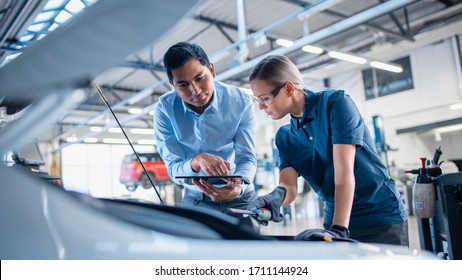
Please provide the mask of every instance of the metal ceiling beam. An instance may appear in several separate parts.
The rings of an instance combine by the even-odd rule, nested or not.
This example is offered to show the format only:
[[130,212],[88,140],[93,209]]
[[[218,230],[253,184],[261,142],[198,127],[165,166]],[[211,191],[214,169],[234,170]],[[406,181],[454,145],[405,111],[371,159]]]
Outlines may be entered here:
[[[387,15],[390,17],[402,34],[409,34],[410,26],[409,28],[408,15],[406,9],[405,12],[406,25],[406,29],[404,28],[399,20],[393,12],[391,12]],[[380,0],[381,3],[385,3],[385,1],[384,0]]]
[[255,58],[241,65],[219,74],[216,78],[219,80],[225,80],[240,74],[241,73],[249,70],[257,64],[260,60],[269,55],[283,55],[295,50],[299,49],[308,44],[311,44],[318,41],[352,28],[378,17],[389,13],[395,10],[415,2],[415,0],[392,0],[376,6],[365,11],[352,16],[351,17],[315,32],[296,41],[294,43],[291,47],[282,47]]
[[120,86],[112,85],[101,84],[100,87],[103,89],[107,89],[121,91],[127,92],[134,93],[141,91],[142,89],[131,88],[125,87]]
[[[377,31],[380,31],[392,37],[412,42],[416,41],[415,40],[411,34],[401,33],[395,32],[395,31],[384,28],[376,24],[372,23],[365,23],[361,25],[364,26],[369,29]],[[345,19],[351,16],[330,9],[326,9],[321,12],[322,13],[344,19]],[[299,0],[283,0],[285,1],[303,7],[309,6],[310,4],[305,1]]]
[[[260,36],[265,35],[267,36],[267,32],[271,30],[276,27],[286,23],[292,20],[301,14],[304,14],[308,12],[308,10],[313,9],[322,4],[324,5],[328,2],[338,1],[336,0],[321,0],[313,4],[308,7],[305,7],[296,12],[291,14],[264,27],[259,30],[252,33],[247,36],[244,40],[240,40],[234,43],[211,55],[210,57],[219,56],[224,52],[227,52],[235,48],[239,47],[242,43],[259,38]],[[236,29],[237,31],[237,26]]]
[[[237,32],[238,28],[237,25],[211,18],[200,15],[195,18],[195,19],[201,21],[213,24],[216,26],[231,43],[235,43],[235,41],[225,33],[224,34],[223,28],[225,28],[233,30]],[[273,40],[277,39],[276,37],[266,32],[265,33],[268,38],[268,39]],[[248,28],[246,33],[251,34],[256,32],[258,31],[253,29],[249,28]]]
[[237,10],[238,32],[238,37],[240,41],[244,41],[238,46],[238,50],[239,50],[237,59],[241,63],[247,59],[249,50],[248,52],[247,42],[244,40],[247,36],[247,27],[245,15],[246,15],[245,5],[244,0],[236,0],[237,4]]
[[[379,31],[380,31],[392,37],[405,40],[412,42],[416,41],[415,40],[412,35],[404,32],[405,33],[399,33],[382,27],[373,23],[365,23],[362,25],[372,30]],[[326,10],[322,12],[329,15],[331,15],[346,19],[346,18],[350,17],[348,16],[343,14],[335,11],[330,10]]]

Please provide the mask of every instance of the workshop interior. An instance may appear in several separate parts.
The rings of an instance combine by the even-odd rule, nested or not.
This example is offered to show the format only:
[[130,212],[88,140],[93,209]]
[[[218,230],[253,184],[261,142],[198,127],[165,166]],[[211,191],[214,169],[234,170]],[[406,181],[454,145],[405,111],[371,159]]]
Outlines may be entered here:
[[[282,259],[419,259],[462,260],[462,0],[318,0],[178,0],[162,1],[140,0],[0,0],[0,216],[0,259],[160,259]],[[199,208],[191,209],[182,205],[183,186],[172,181],[156,147],[153,126],[155,105],[161,96],[172,89],[163,64],[163,55],[170,46],[181,41],[194,42],[204,48],[215,68],[216,80],[239,87],[252,94],[248,80],[251,69],[267,55],[285,55],[298,67],[308,89],[315,91],[331,88],[343,89],[357,105],[374,139],[377,151],[395,181],[409,215],[409,247],[372,244],[368,247],[354,242],[330,241],[294,241],[293,237],[306,229],[323,227],[323,202],[300,176],[296,201],[282,208],[283,222],[260,223],[260,235],[241,225],[239,219]],[[268,194],[278,185],[279,155],[274,136],[280,127],[291,122],[289,117],[274,122],[260,110],[255,106],[257,171],[252,183],[258,195]],[[240,211],[250,221],[268,220],[263,212]]]

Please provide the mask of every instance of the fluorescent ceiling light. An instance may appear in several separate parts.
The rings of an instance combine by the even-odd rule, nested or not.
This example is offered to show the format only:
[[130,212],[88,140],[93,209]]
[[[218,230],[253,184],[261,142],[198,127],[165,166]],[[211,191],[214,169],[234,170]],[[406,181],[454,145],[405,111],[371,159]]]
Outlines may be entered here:
[[156,140],[148,139],[141,139],[137,141],[138,144],[145,145],[156,145]]
[[109,128],[108,132],[113,133],[122,133],[122,130],[120,128],[116,127],[111,127],[113,128]]
[[370,62],[370,66],[376,68],[392,72],[396,73],[400,73],[403,72],[403,68],[401,66],[392,64],[375,61],[371,61],[373,62]]
[[335,51],[329,51],[328,54],[330,57],[342,60],[359,64],[365,64],[367,61],[367,59],[360,57],[344,53]]
[[435,133],[446,133],[455,131],[462,130],[462,124],[459,124],[455,125],[447,126],[435,129]]
[[129,110],[128,108],[128,113],[133,114],[140,114],[144,111],[140,108],[130,108]]
[[153,135],[154,133],[153,129],[148,129],[136,128],[132,128],[134,129],[130,129],[130,132],[134,134],[140,134],[149,135]]
[[103,143],[112,144],[128,144],[127,140],[126,139],[116,138],[104,138],[103,141]]
[[460,103],[456,104],[450,105],[450,109],[455,110],[462,109],[462,103]]
[[275,43],[280,46],[285,47],[289,47],[293,46],[294,42],[290,40],[284,39],[278,38],[280,39],[276,39]]
[[322,48],[310,45],[307,45],[302,48],[303,51],[315,54],[321,54],[324,52],[324,48],[323,50]]
[[91,126],[90,129],[90,131],[94,132],[98,132],[102,131],[102,127],[98,126]]
[[78,139],[75,135],[73,136],[67,137],[66,140],[68,142],[73,143],[78,141]]
[[94,143],[98,142],[98,138],[86,138],[82,141],[85,143]]

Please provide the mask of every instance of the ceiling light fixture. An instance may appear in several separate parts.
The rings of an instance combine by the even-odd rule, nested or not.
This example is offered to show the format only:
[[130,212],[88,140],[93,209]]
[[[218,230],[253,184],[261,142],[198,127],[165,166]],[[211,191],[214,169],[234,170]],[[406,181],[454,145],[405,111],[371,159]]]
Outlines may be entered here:
[[390,64],[377,61],[373,61],[369,63],[370,66],[376,68],[392,72],[396,73],[400,73],[403,72],[403,68],[401,66],[397,65]]
[[82,141],[85,143],[96,143],[98,142],[98,138],[86,138]]
[[128,113],[138,115],[136,114],[140,114],[144,111],[140,108],[129,108],[128,111]]
[[154,133],[153,129],[134,128],[129,130],[131,131],[130,132],[134,134],[140,134],[149,135],[153,135]]
[[78,139],[74,133],[73,135],[66,138],[66,141],[72,143],[74,143],[78,141]]
[[329,51],[328,54],[330,57],[342,60],[359,64],[364,64],[368,61],[365,58],[349,54],[336,51]]
[[94,132],[98,132],[102,131],[102,127],[98,126],[91,126],[90,129],[90,131]]
[[289,47],[293,46],[294,42],[290,40],[279,38],[280,39],[276,39],[275,43],[280,46],[285,47]]
[[322,54],[324,51],[324,49],[322,48],[310,45],[305,45],[302,49],[303,51],[315,54]]
[[108,132],[113,133],[122,133],[122,130],[120,128],[116,127],[111,127],[113,128],[109,128],[108,131]]
[[148,139],[141,139],[137,141],[138,144],[145,145],[156,145],[156,140]]

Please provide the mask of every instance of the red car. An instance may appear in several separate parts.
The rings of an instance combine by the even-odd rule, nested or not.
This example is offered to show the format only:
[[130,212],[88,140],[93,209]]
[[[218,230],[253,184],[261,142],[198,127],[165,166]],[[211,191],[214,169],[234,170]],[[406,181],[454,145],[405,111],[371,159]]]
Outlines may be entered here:
[[[119,179],[120,183],[124,184],[128,191],[135,191],[139,185],[140,186],[146,189],[153,187],[150,182],[135,154],[128,154],[123,159],[121,167],[121,173]],[[157,186],[162,186],[169,182],[170,180],[165,163],[162,160],[159,153],[138,153],[139,156],[143,164],[153,183]]]

